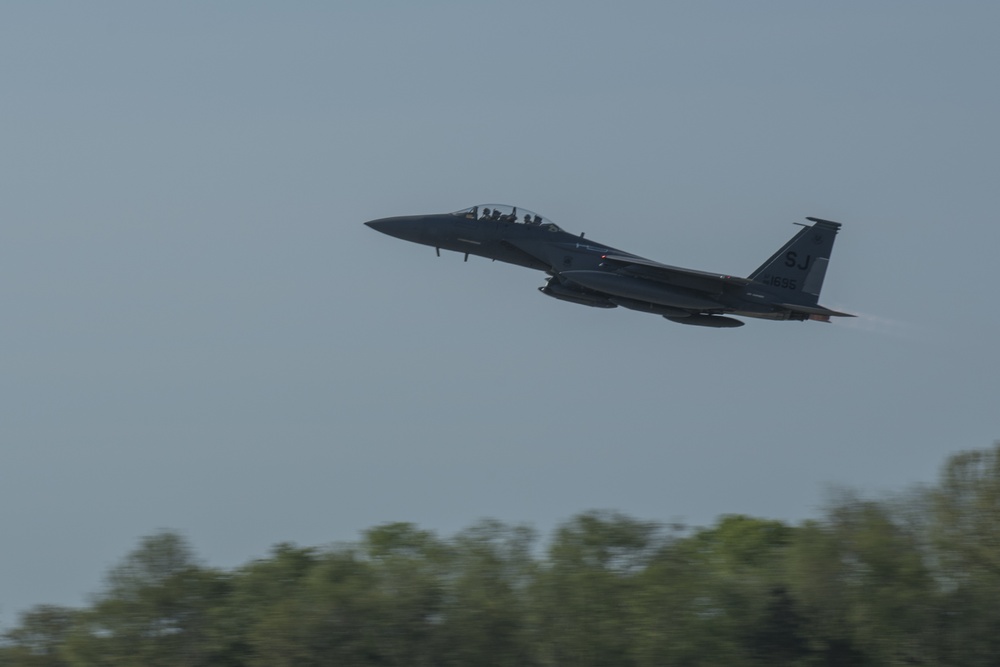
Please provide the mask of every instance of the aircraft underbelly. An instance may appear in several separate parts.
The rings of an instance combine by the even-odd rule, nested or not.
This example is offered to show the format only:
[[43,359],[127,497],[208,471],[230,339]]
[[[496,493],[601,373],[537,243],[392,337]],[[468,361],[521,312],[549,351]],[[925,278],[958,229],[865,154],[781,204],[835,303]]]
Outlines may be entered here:
[[566,279],[593,290],[616,296],[649,302],[654,304],[690,310],[712,310],[724,307],[718,302],[707,298],[694,291],[661,283],[604,271],[588,271],[564,271],[560,275]]

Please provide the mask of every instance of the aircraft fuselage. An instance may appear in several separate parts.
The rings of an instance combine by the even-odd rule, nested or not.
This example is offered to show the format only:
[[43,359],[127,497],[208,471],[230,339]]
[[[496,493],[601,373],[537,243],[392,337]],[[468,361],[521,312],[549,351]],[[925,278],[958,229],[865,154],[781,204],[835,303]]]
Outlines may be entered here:
[[486,205],[452,213],[384,218],[364,223],[380,232],[413,242],[464,254],[479,256],[546,272],[551,278],[538,290],[557,299],[600,308],[620,307],[661,315],[675,322],[714,327],[737,327],[744,322],[721,316],[728,313],[759,318],[829,321],[829,317],[847,315],[818,306],[817,299],[839,223],[810,218],[815,224],[801,231],[749,278],[691,270],[661,264],[564,231],[543,217],[512,207]]

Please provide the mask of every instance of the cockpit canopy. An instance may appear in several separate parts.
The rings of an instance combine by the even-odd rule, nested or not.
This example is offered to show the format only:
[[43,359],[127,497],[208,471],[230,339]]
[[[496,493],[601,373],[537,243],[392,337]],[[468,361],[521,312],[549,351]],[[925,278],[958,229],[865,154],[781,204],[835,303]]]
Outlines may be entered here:
[[501,204],[484,204],[454,212],[453,215],[471,220],[490,221],[501,221],[520,224],[538,226],[549,231],[562,231],[559,227],[548,219],[523,208]]

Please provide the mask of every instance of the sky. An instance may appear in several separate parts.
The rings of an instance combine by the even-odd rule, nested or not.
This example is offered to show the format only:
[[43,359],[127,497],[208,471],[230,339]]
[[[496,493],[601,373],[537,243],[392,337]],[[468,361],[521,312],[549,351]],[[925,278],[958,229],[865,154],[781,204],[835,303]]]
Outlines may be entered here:
[[[989,446],[1000,436],[1000,310],[992,277],[1000,244],[998,204],[1000,5],[986,2],[443,2],[6,2],[0,5],[0,529],[0,628],[37,603],[85,605],[108,571],[145,536],[166,528],[184,534],[206,565],[230,568],[264,556],[279,541],[315,546],[358,539],[363,529],[404,520],[448,536],[484,518],[534,526],[544,536],[561,522],[590,509],[616,510],[642,520],[707,525],[728,512],[795,522],[820,516],[832,488],[880,495],[934,482],[948,455]],[[571,232],[668,264],[737,275],[750,274],[812,216],[842,221],[820,303],[860,317],[831,323],[750,321],[740,330],[687,327],[633,311],[584,308],[539,294],[544,273],[402,242],[362,226],[376,217],[450,211],[496,201],[539,212]]]

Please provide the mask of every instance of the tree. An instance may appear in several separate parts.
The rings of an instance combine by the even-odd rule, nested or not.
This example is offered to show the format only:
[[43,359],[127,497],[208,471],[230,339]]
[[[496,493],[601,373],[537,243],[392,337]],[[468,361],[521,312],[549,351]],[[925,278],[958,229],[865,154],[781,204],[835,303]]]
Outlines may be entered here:
[[738,515],[723,516],[710,528],[669,533],[659,525],[608,512],[587,512],[559,526],[543,558],[536,557],[532,530],[485,520],[447,540],[407,523],[384,524],[365,532],[358,543],[319,549],[280,544],[267,556],[228,573],[202,567],[180,535],[167,532],[150,536],[108,573],[105,587],[85,610],[40,606],[22,615],[18,626],[0,636],[0,667],[150,666],[319,667],[324,665],[446,667],[473,664],[493,667],[623,666],[632,667],[719,665],[809,667],[908,665],[992,667],[1000,648],[1000,442],[988,451],[959,453],[946,462],[938,486],[877,501],[844,494],[818,518],[793,527],[780,522]]
[[946,462],[938,487],[932,494],[934,518],[933,535],[949,578],[956,581],[985,576],[991,579],[1000,577],[1000,441],[989,450],[964,452],[953,456]]
[[928,633],[936,589],[921,548],[922,538],[894,515],[892,504],[846,496],[828,509],[824,522],[809,522],[803,526],[790,554],[789,567],[794,595],[802,601],[802,610],[811,623],[810,643],[819,664],[895,665],[918,664],[928,656],[933,643]]
[[218,647],[210,643],[213,609],[224,604],[229,588],[227,575],[198,567],[186,542],[176,533],[164,532],[143,539],[139,547],[108,574],[106,591],[99,596],[92,608],[80,614],[67,642],[67,655],[71,664],[100,664],[153,667],[157,666],[219,664],[214,655]]
[[306,586],[304,582],[323,558],[314,548],[300,548],[288,543],[282,543],[273,547],[269,558],[256,560],[238,569],[232,577],[232,588],[226,604],[212,629],[219,636],[215,643],[228,646],[229,665],[253,665],[258,655],[279,654],[287,648],[282,639],[279,649],[271,645],[274,625],[280,625],[280,619],[295,613],[295,604],[299,601]]
[[942,664],[995,665],[1000,651],[1000,610],[996,602],[1000,597],[1000,441],[990,449],[959,453],[949,458],[943,469],[938,486],[930,492],[932,512],[931,537],[942,591],[934,626],[939,629],[940,659]]
[[319,555],[309,555],[300,569],[294,567],[297,554],[287,551],[281,553],[284,562],[261,564],[267,569],[294,573],[292,579],[284,581],[279,588],[270,588],[275,596],[258,598],[261,606],[254,616],[248,639],[250,657],[247,664],[274,667],[317,667],[323,665],[352,665],[393,664],[383,659],[378,637],[383,603],[378,597],[376,577],[372,567],[352,548],[341,548]]
[[626,667],[635,664],[636,620],[635,596],[639,576],[655,553],[658,545],[658,525],[637,521],[619,514],[590,512],[578,516],[560,527],[549,549],[548,563],[539,573],[534,592],[535,605],[531,620],[535,628],[540,662],[545,665],[610,666]]
[[41,605],[21,615],[19,626],[3,634],[3,647],[0,651],[0,665],[12,667],[64,667],[68,664],[63,657],[63,646],[74,624],[77,614],[75,610],[63,607],[48,605]]
[[528,617],[530,588],[536,574],[536,564],[530,555],[536,534],[526,527],[509,527],[494,520],[481,522],[457,535],[450,543],[451,563],[447,578],[442,627],[438,633],[444,664],[507,667],[528,667],[532,662]]
[[641,601],[639,648],[643,665],[679,664],[686,665],[788,665],[808,655],[804,634],[804,621],[785,578],[786,552],[795,531],[781,522],[756,519],[740,515],[729,515],[721,518],[714,527],[700,530],[687,537],[670,541],[663,546],[641,579],[638,596]]

